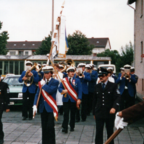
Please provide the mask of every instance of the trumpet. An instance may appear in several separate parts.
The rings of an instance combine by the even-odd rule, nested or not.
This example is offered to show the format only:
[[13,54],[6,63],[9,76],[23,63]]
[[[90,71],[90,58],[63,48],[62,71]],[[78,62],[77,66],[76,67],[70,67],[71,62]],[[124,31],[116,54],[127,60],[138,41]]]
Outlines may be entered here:
[[[33,77],[31,77],[27,74],[33,70],[35,69],[38,69],[38,66],[37,63],[34,63],[34,65],[31,67],[32,68],[25,73],[25,77],[27,77],[27,80],[24,81],[24,83],[25,85],[28,86],[28,87],[31,86],[33,82]],[[31,81],[31,82],[30,81]],[[30,82],[30,83],[29,83]]]

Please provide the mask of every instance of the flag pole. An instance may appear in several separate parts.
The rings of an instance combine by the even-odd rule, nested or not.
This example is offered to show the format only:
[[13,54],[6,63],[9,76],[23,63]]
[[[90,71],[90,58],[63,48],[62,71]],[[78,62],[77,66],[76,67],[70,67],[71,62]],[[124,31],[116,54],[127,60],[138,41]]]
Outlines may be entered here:
[[103,144],[109,144],[120,132],[124,129],[120,129],[120,128],[114,132],[111,136],[112,137],[108,137],[110,138]]

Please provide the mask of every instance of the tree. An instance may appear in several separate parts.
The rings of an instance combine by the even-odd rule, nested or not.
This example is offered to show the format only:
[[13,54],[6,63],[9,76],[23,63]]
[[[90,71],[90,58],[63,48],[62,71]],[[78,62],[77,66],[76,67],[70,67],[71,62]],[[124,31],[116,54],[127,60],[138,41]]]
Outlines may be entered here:
[[41,47],[40,45],[39,49],[36,50],[36,54],[39,55],[45,55],[49,53],[51,48],[51,37],[50,34],[47,38],[46,36],[45,38],[42,42]]
[[[9,39],[8,34],[8,32],[4,31],[0,33],[0,55],[6,55],[8,51],[6,48],[7,40]],[[2,28],[2,22],[0,22],[0,31]]]
[[90,55],[92,53],[92,49],[95,47],[92,45],[91,46],[88,40],[84,34],[81,33],[83,32],[76,30],[78,31],[74,32],[71,36],[69,33],[68,37],[68,41],[69,49],[67,54],[70,55]]
[[120,53],[116,50],[111,50],[111,51],[108,49],[101,53],[97,54],[98,57],[111,57],[111,61],[112,59],[111,63],[115,65],[116,65],[116,69],[118,73],[120,69],[120,67],[122,67],[126,64],[127,64],[131,65],[133,61],[133,59],[134,51],[133,46],[131,42],[130,43],[125,46],[126,47],[121,47],[121,51]]

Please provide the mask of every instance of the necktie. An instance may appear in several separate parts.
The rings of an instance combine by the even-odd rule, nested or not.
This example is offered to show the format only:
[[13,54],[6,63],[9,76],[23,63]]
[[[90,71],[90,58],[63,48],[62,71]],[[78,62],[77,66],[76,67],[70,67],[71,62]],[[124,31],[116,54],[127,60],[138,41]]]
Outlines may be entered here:
[[69,78],[69,81],[71,85],[71,78]]
[[49,81],[47,81],[46,83],[48,86]]
[[102,85],[103,91],[105,87],[105,83],[103,83]]

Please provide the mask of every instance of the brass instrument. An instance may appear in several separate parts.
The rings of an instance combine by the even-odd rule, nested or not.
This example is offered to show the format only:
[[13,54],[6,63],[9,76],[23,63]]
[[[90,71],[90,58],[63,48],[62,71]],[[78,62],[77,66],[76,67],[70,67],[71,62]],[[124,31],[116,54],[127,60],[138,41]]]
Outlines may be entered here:
[[[27,80],[24,81],[24,84],[29,87],[29,85],[30,87],[33,82],[33,77],[29,77],[28,74],[30,72],[35,69],[36,71],[38,68],[38,67],[37,63],[33,63],[35,64],[31,67],[32,68],[25,73],[25,77],[27,77]],[[30,83],[28,83],[29,81]],[[30,81],[31,81],[32,82],[30,82]]]
[[82,78],[83,73],[82,68],[77,68],[76,70],[77,72],[79,77]]
[[75,65],[73,60],[71,59],[67,59],[66,62],[68,66],[70,66],[74,67]]
[[127,74],[131,72],[130,71],[131,66],[129,65],[125,65],[124,68],[124,76],[128,81],[129,79],[129,75]]
[[71,66],[74,67],[75,65],[73,60],[72,59],[68,59],[65,61],[60,62],[58,63],[64,66],[64,69],[60,71],[60,72],[64,73],[62,72],[66,71],[67,68]]

